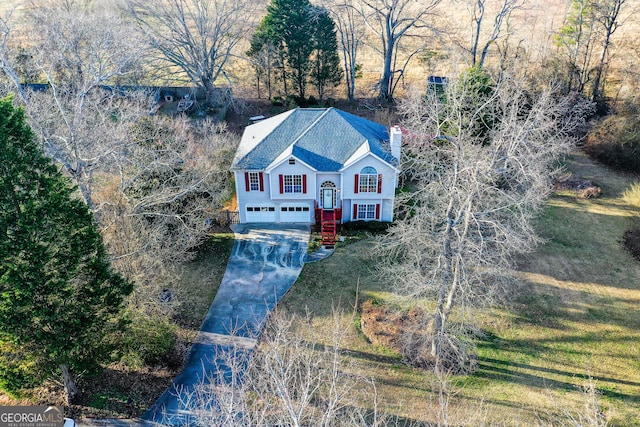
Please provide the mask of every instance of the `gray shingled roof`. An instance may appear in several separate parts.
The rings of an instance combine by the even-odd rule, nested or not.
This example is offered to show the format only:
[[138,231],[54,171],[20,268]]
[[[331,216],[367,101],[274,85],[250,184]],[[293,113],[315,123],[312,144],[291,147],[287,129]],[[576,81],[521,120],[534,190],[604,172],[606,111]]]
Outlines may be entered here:
[[[285,150],[293,144],[292,154],[319,171],[339,171],[346,162],[365,142],[369,143],[370,151],[382,159],[395,166],[396,160],[389,152],[389,137],[387,129],[381,125],[335,108],[323,109],[299,109],[279,115],[250,126],[246,130],[231,169],[248,169],[261,170],[266,168]],[[254,137],[256,129],[248,129],[254,126],[261,126],[272,131],[265,135],[259,135],[257,142]],[[268,121],[272,121],[277,127],[269,126]]]

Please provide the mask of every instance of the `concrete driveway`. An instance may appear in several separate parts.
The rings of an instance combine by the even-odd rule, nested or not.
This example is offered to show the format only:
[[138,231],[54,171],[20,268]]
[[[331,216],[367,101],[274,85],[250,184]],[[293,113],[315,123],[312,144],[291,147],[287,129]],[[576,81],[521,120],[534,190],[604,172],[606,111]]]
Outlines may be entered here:
[[142,416],[142,420],[167,425],[188,425],[192,415],[189,409],[182,404],[193,391],[197,384],[215,378],[226,377],[229,369],[216,355],[229,350],[251,351],[270,311],[295,282],[304,263],[310,235],[309,225],[281,224],[243,224],[234,226],[236,240],[219,289],[187,358],[183,371],[175,378],[171,387],[165,391],[151,408]]

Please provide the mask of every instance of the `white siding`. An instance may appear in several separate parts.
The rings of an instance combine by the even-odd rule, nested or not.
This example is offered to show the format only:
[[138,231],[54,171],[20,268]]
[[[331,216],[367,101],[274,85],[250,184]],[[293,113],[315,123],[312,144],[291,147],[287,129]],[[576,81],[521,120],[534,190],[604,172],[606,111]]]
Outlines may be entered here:
[[[301,168],[294,168],[298,165],[289,165],[287,161],[288,167],[276,168],[269,174],[263,171],[263,191],[247,191],[245,172],[260,172],[258,171],[235,171],[236,190],[240,223],[255,222],[287,222],[312,223],[314,219],[314,207],[313,198],[316,193],[315,188],[315,173],[309,173],[309,169],[305,165]],[[307,193],[279,194],[279,177],[280,173],[284,174],[299,175],[307,174]],[[284,206],[285,211],[281,210]]]
[[[396,170],[373,155],[368,155],[346,168],[342,171],[343,181],[342,191],[344,199],[360,199],[376,197],[385,199],[389,198],[393,199],[395,195],[396,181]],[[374,167],[378,174],[383,174],[382,193],[354,193],[354,185],[355,175],[360,173],[363,168],[369,166]]]
[[[321,184],[327,180],[336,183],[338,206],[343,208],[343,221],[350,221],[353,217],[353,204],[380,204],[380,221],[392,221],[396,181],[397,177],[395,169],[373,155],[367,155],[339,173],[318,173],[303,163],[297,160],[291,165],[287,159],[263,174],[263,191],[247,191],[245,181],[245,171],[235,171],[236,188],[240,217],[240,222],[244,223],[258,220],[272,222],[314,222],[314,202],[318,202],[321,195],[320,188]],[[381,193],[359,192],[354,192],[354,184],[355,176],[366,166],[374,167],[377,173],[383,175]],[[306,193],[280,193],[280,175],[306,175]],[[308,206],[308,211],[294,209]],[[247,207],[252,208],[251,212],[247,212]],[[256,211],[257,207],[267,208]],[[288,207],[294,207],[293,212]],[[288,208],[283,212],[282,207]]]
[[[310,168],[299,161],[295,159],[295,164],[289,164],[288,160],[286,160],[269,171],[270,195],[272,200],[277,201],[282,201],[294,199],[310,200],[313,201],[316,197],[316,190],[315,171]],[[280,175],[301,175],[306,176],[306,193],[280,193],[280,184],[279,179]]]
[[[395,169],[375,156],[371,155],[367,155],[343,170],[342,177],[343,182],[342,187],[342,197],[344,202],[343,209],[343,221],[349,221],[354,220],[354,215],[353,208],[355,204],[359,205],[368,204],[380,204],[380,221],[391,222],[393,219],[393,208],[397,178],[397,174]],[[355,192],[355,179],[356,175],[360,175],[361,170],[368,166],[375,168],[377,173],[382,175],[382,184],[380,193],[364,192]]]
[[[246,171],[235,171],[236,193],[240,218],[240,223],[252,222],[247,219],[247,206],[266,206],[270,204],[273,206],[270,196],[270,192],[268,174],[264,173],[263,176],[263,191],[246,191],[245,174]],[[255,173],[260,171],[251,171]]]

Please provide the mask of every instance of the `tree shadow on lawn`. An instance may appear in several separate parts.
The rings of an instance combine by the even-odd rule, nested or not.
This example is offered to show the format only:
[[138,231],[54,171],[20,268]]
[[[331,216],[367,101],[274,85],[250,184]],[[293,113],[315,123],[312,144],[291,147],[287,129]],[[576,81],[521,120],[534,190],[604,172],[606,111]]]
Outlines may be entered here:
[[[514,329],[517,336],[525,338],[508,339],[488,330],[476,340],[478,351],[478,369],[474,376],[494,381],[508,382],[536,388],[572,391],[578,390],[588,379],[589,366],[595,362],[591,374],[603,396],[640,406],[640,377],[632,377],[638,359],[634,349],[639,339],[640,319],[637,315],[637,308],[626,299],[594,295],[585,291],[565,290],[559,296],[554,287],[537,284],[531,284],[523,295],[519,295],[511,306],[513,323],[505,330],[505,334],[511,334]],[[611,366],[629,366],[621,371],[614,371]]]
[[640,265],[625,248],[623,242],[624,233],[634,225],[637,217],[612,215],[577,210],[572,207],[549,203],[544,215],[540,218],[538,227],[541,237],[545,242],[533,253],[521,258],[516,269],[526,277],[528,274],[551,278],[559,282],[574,283],[583,283],[590,286],[603,286],[623,290],[637,290],[640,299]]
[[[640,293],[637,282],[621,286],[612,285],[615,279],[606,284],[572,281],[564,274],[548,274],[554,270],[544,263],[537,264],[533,261],[527,269],[521,269],[523,281],[505,308],[507,326],[487,332],[477,339],[478,369],[474,376],[491,381],[511,383],[526,387],[565,391],[581,390],[590,374],[602,396],[617,401],[621,406],[640,409],[640,376],[637,369],[637,344],[640,337],[640,318],[637,313],[640,306]],[[559,264],[572,261],[556,257]],[[533,257],[541,256],[537,252]]]
[[[581,383],[588,381],[589,377],[586,373],[582,374],[537,366],[491,358],[482,358],[478,359],[478,370],[475,375],[488,380],[515,383],[545,389],[552,389],[568,391],[575,391],[581,388]],[[602,383],[609,383],[640,387],[640,382],[629,381],[599,376],[592,376],[593,380],[598,381],[598,390],[603,396],[628,402],[640,403],[640,396],[636,393],[624,393],[615,391],[615,387],[603,387]],[[552,378],[549,376],[557,376],[573,378],[576,382],[570,382]]]
[[[486,363],[498,364],[540,372],[558,375],[588,379],[588,375],[586,371],[579,373],[564,371],[543,366],[537,366],[519,361],[504,360],[507,355],[520,360],[548,360],[552,355],[564,352],[564,347],[558,348],[553,345],[565,345],[570,347],[574,344],[581,344],[594,347],[602,341],[602,336],[598,334],[569,335],[562,337],[552,337],[541,339],[509,339],[501,338],[490,332],[486,332],[484,338],[477,339],[477,345],[480,353],[484,353],[488,355],[479,357],[479,364]],[[614,378],[604,376],[592,375],[593,380],[631,386],[640,388],[640,376],[636,382],[628,379]],[[625,336],[612,340],[607,341],[632,346],[638,341],[635,336]],[[571,354],[574,358],[588,358],[593,355],[593,351],[572,349]],[[630,356],[618,356],[628,359],[630,365],[638,358]],[[497,352],[502,352],[506,356],[502,359],[498,359]]]
[[[521,289],[509,304],[508,309],[519,324],[526,324],[560,330],[568,329],[567,323],[574,322],[582,323],[586,326],[592,325],[602,329],[603,325],[607,325],[640,331],[640,318],[637,314],[640,307],[640,291],[637,298],[633,297],[629,298],[598,294],[584,290],[580,290],[538,283],[529,283],[525,284],[526,290]],[[593,285],[584,284],[585,288]]]

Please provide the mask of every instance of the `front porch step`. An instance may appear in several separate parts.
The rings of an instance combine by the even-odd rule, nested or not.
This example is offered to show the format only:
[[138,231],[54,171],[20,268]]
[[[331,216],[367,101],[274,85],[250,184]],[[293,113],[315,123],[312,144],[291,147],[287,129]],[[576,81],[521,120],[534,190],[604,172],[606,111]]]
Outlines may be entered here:
[[336,229],[335,224],[330,224],[332,225],[324,225],[323,224],[321,233],[323,246],[324,245],[335,244],[336,240]]
[[337,226],[337,215],[335,210],[320,210],[320,227],[322,242],[323,246],[334,246],[336,242]]

